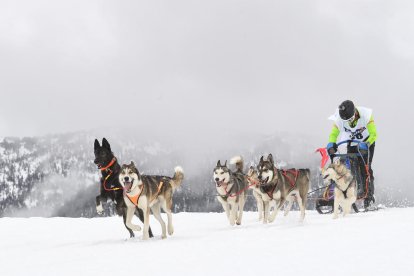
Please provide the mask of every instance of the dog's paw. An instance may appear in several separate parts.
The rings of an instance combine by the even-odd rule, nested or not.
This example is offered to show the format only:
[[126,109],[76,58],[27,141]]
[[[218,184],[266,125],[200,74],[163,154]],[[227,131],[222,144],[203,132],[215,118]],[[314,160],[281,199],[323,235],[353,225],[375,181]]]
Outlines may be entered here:
[[97,207],[96,205],[96,210],[99,215],[102,215],[104,211],[103,206],[102,205],[98,205]]
[[161,235],[163,236],[160,238],[165,239],[167,238],[167,235]]
[[269,223],[273,223],[275,219],[276,218],[269,218],[268,221]]
[[141,227],[138,225],[134,225],[132,229],[134,231],[141,231]]
[[171,237],[172,234],[173,236],[174,230],[173,226],[169,226],[168,229],[168,233]]
[[336,214],[331,218],[333,219],[337,219],[338,218],[338,214]]

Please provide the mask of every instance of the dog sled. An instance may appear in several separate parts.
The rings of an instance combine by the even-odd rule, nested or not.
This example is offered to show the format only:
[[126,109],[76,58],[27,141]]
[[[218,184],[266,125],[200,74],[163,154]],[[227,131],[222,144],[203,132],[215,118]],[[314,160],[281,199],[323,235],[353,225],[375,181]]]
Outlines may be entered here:
[[[322,159],[321,162],[321,169],[323,169],[330,158],[331,163],[337,160],[346,165],[348,169],[350,169],[353,176],[356,182],[357,192],[357,201],[352,206],[355,212],[368,211],[368,207],[364,204],[364,209],[359,209],[357,205],[361,205],[362,202],[369,197],[369,191],[371,183],[371,176],[369,170],[369,151],[361,151],[358,146],[352,146],[357,149],[357,152],[345,153],[337,153],[329,155],[325,147],[316,150],[321,154]],[[333,212],[334,202],[334,195],[335,183],[331,179],[331,183],[315,190],[314,192],[319,191],[320,194],[317,196],[315,204],[316,210],[321,214],[329,214]],[[339,146],[347,143],[348,150],[353,143],[359,145],[360,141],[354,140],[346,140],[336,144]],[[372,208],[369,210],[376,210],[376,208]],[[373,202],[375,202],[374,198],[372,197]],[[364,168],[364,173],[361,169]]]

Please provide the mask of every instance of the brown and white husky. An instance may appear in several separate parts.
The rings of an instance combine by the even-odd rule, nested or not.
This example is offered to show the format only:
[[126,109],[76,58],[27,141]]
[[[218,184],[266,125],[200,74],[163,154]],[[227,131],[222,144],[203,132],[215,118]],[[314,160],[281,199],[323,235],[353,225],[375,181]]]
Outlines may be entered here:
[[[304,221],[307,198],[307,194],[309,189],[310,179],[310,169],[293,169],[285,170],[277,169],[275,166],[272,154],[269,154],[265,161],[263,156],[262,156],[257,167],[258,176],[257,177],[260,182],[260,190],[258,191],[263,201],[264,209],[264,218],[263,222],[265,223],[274,221],[278,212],[287,200],[289,203],[285,210],[285,215],[287,215],[292,206],[294,199],[297,201],[301,212],[300,221]],[[274,209],[273,213],[270,216],[270,205],[271,201],[276,201],[277,205]]]
[[141,175],[133,162],[128,165],[124,164],[119,175],[119,180],[124,190],[124,199],[127,209],[126,225],[131,229],[135,231],[140,231],[141,227],[132,223],[131,221],[137,207],[138,208],[142,209],[144,214],[144,222],[143,239],[145,240],[149,238],[149,220],[150,210],[161,225],[163,239],[167,237],[166,232],[166,226],[161,216],[161,208],[166,212],[168,220],[168,234],[172,235],[174,231],[172,220],[172,201],[173,191],[180,186],[184,178],[183,169],[179,166],[175,168],[175,173],[173,177],[163,176],[159,176]]

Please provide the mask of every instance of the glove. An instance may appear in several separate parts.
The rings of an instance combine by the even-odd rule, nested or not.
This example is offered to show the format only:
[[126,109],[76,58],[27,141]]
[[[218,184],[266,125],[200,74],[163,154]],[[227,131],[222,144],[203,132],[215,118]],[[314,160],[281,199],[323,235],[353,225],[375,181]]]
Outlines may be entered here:
[[336,143],[328,143],[327,147],[326,148],[328,152],[329,155],[335,154],[337,152],[338,146]]
[[369,146],[368,143],[362,142],[358,144],[359,150],[364,151],[368,151]]

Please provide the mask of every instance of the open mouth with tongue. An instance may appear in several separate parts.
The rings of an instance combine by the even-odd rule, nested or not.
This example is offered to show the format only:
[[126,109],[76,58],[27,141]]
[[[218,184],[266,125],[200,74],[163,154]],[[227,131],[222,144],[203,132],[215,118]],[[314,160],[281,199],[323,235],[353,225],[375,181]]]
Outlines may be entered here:
[[128,182],[124,182],[124,189],[126,193],[130,193],[131,191],[132,186],[133,182],[133,178],[132,180]]
[[260,183],[262,184],[266,184],[268,181],[269,180],[269,176],[267,177],[266,178],[261,180]]
[[217,187],[222,187],[220,186],[225,185],[227,184],[223,181],[225,180],[220,180],[222,181],[217,181],[216,184]]

